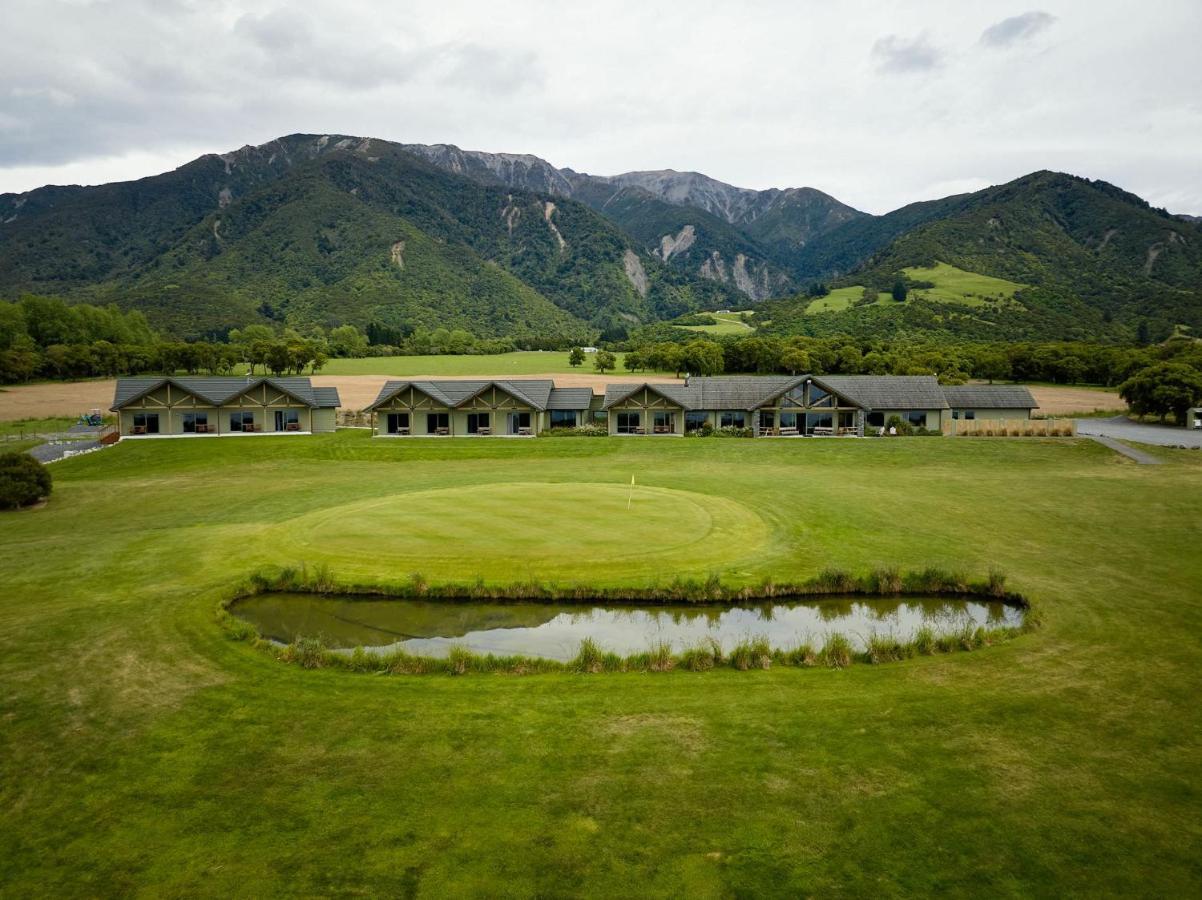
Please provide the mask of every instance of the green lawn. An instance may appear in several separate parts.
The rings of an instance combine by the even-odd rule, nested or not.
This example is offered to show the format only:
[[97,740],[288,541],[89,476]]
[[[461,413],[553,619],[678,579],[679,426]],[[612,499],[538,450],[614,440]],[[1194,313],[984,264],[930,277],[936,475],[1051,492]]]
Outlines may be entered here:
[[718,321],[715,325],[680,326],[686,330],[705,334],[720,335],[731,335],[750,336],[754,331],[754,324],[742,321],[742,313],[738,312],[730,313],[707,313]]
[[[54,465],[55,493],[46,508],[0,516],[0,896],[563,895],[621,896],[1190,895],[1202,879],[1202,709],[1197,700],[1202,651],[1202,460],[1197,453],[1163,452],[1164,466],[1138,466],[1087,440],[758,441],[687,439],[384,441],[344,431],[330,436],[132,442]],[[731,583],[808,577],[827,567],[934,566],[980,575],[997,566],[1043,610],[1043,628],[993,648],[872,667],[611,675],[374,676],[285,665],[220,631],[214,607],[249,570],[303,561],[329,564],[335,577],[506,582],[522,579],[640,585],[719,573]],[[633,474],[643,503],[620,502]]]
[[[587,355],[583,366],[573,368],[569,363],[567,351],[518,351],[511,353],[488,355],[448,355],[381,357],[353,359],[331,359],[319,374],[326,375],[386,375],[403,376],[418,375],[451,376],[486,375],[497,376],[518,376],[549,373],[594,372],[591,354]],[[618,353],[616,357],[617,371],[621,373],[624,354]],[[239,367],[238,374],[242,373],[246,367]]]
[[916,281],[929,281],[935,283],[935,288],[914,290],[912,295],[942,302],[955,303],[971,306],[981,306],[991,301],[1011,301],[1015,293],[1026,286],[1019,283],[966,271],[939,261],[933,267],[925,268],[914,267],[903,269],[904,275]]
[[79,421],[77,417],[48,417],[43,418],[0,421],[0,436],[6,435],[65,432]]
[[[913,289],[909,298],[922,298],[944,303],[953,303],[968,306],[983,306],[991,302],[1013,302],[1014,293],[1026,286],[1018,283],[966,271],[938,261],[933,267],[910,267],[902,270],[907,277],[917,281],[928,281],[934,284],[933,288]],[[864,286],[856,285],[834,289],[825,296],[811,301],[806,308],[806,314],[845,311],[863,297]],[[887,306],[896,304],[889,292],[881,292],[872,306]]]

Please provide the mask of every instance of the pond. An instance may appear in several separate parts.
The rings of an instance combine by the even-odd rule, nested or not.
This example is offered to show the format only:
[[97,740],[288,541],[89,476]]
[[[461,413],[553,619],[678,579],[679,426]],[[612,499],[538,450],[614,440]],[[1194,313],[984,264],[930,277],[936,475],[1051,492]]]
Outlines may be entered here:
[[404,651],[413,655],[442,656],[456,646],[481,654],[537,656],[564,661],[574,658],[583,639],[591,638],[603,649],[626,657],[666,641],[677,653],[712,638],[728,650],[746,639],[766,637],[774,649],[790,649],[807,643],[818,649],[830,634],[840,633],[861,650],[873,634],[909,642],[924,625],[938,634],[958,632],[967,626],[997,628],[1021,626],[1023,609],[974,596],[825,597],[729,605],[644,605],[391,599],[305,594],[267,593],[241,600],[230,609],[234,615],[253,624],[265,638],[287,644],[299,637],[320,638],[327,648],[348,650],[360,646],[376,652]]

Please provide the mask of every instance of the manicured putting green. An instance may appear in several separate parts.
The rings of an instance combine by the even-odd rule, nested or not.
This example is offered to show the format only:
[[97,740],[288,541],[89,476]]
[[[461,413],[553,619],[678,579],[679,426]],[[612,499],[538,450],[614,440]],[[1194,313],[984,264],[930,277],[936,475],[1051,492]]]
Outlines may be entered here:
[[641,575],[671,577],[679,571],[721,570],[756,556],[768,539],[768,527],[752,510],[733,499],[651,486],[597,483],[506,482],[394,494],[314,512],[267,529],[265,549],[286,562],[302,559],[326,562],[338,573],[437,572],[466,579],[519,565],[532,575],[557,577],[608,568]]

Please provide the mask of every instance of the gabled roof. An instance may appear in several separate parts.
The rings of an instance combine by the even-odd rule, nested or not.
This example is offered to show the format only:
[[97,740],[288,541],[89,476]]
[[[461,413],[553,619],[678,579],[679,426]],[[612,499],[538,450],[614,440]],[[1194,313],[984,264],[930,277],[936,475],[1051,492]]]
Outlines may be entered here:
[[518,380],[498,380],[478,381],[460,380],[418,381],[402,380],[388,381],[381,389],[376,399],[367,409],[374,409],[411,386],[415,389],[448,408],[455,408],[466,404],[485,390],[494,387],[537,410],[546,410],[554,385],[550,379],[522,379]]
[[808,381],[863,409],[943,409],[949,407],[935,376],[879,376],[843,375],[807,376],[720,376],[691,378],[688,384],[654,383],[607,385],[604,408],[611,408],[646,387],[686,410],[753,410],[773,403],[786,392]]
[[836,392],[864,408],[874,410],[943,409],[948,408],[948,403],[936,377],[928,375],[912,376],[831,375],[821,377],[821,382]]
[[645,389],[652,391],[670,402],[686,410],[698,408],[697,404],[701,398],[699,392],[690,385],[670,383],[644,383],[611,384],[606,386],[605,397],[602,408],[607,409]]
[[942,390],[949,405],[954,408],[1000,408],[1033,409],[1038,407],[1027,387],[1011,385],[974,385],[944,386]]
[[593,399],[593,393],[591,388],[553,388],[550,393],[546,408],[550,410],[584,410],[589,408]]
[[337,388],[314,388],[307,377],[190,377],[153,377],[121,378],[117,380],[114,401],[111,409],[115,411],[166,385],[171,385],[215,406],[220,406],[260,385],[266,385],[287,394],[298,402],[312,408],[337,408],[340,404]]

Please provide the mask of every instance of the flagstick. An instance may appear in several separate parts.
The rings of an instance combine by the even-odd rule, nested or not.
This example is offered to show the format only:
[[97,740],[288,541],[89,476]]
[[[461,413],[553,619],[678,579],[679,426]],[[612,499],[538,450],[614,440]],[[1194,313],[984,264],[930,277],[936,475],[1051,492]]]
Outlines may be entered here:
[[635,477],[636,476],[632,475],[628,497],[627,510],[629,510],[631,506],[632,497],[633,491],[635,484]]

